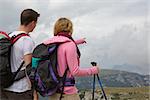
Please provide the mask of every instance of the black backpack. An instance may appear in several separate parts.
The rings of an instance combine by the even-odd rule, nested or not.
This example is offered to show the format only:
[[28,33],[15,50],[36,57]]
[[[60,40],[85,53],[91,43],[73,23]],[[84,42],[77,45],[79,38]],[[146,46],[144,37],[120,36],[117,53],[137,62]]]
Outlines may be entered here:
[[[60,44],[62,44],[63,43],[46,44],[42,44],[44,43],[40,44],[34,49],[32,56],[32,70],[30,76],[29,76],[35,90],[40,93],[41,96],[48,96],[52,95],[60,90],[59,91],[62,95],[64,87],[67,73],[68,69],[69,70],[68,66],[67,68],[62,78],[58,75],[57,68],[57,49]],[[71,84],[68,85],[73,86],[75,83],[74,78],[68,81],[71,81]]]
[[28,36],[28,34],[22,33],[16,36],[13,36],[11,39],[5,32],[1,32],[0,30],[0,89],[6,88],[12,85],[15,80],[15,79],[18,80],[20,79],[17,79],[16,78],[17,74],[20,70],[24,63],[23,61],[21,65],[16,72],[11,72],[11,68],[10,59],[11,48],[16,41],[23,36]]

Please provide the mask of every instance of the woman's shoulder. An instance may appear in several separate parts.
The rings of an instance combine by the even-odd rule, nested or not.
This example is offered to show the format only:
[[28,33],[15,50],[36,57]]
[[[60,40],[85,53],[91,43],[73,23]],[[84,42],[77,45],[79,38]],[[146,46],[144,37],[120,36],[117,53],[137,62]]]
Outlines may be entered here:
[[61,48],[65,50],[66,51],[75,51],[76,49],[76,44],[72,41],[68,41],[70,42],[66,42],[61,45]]
[[64,46],[71,47],[76,47],[76,46],[75,42],[71,41],[68,41],[61,44],[64,44]]

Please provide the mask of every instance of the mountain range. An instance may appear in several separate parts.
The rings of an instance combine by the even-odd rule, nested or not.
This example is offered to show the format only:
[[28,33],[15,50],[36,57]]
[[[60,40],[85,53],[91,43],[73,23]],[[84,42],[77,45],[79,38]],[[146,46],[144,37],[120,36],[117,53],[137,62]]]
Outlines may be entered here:
[[[102,69],[99,75],[99,76],[104,87],[135,87],[150,86],[150,75],[144,75],[136,73],[124,71],[116,70],[106,69]],[[76,79],[76,86],[80,89],[91,89],[93,85],[93,76],[88,76],[90,77],[81,77]],[[99,85],[96,77],[96,86],[100,86]]]

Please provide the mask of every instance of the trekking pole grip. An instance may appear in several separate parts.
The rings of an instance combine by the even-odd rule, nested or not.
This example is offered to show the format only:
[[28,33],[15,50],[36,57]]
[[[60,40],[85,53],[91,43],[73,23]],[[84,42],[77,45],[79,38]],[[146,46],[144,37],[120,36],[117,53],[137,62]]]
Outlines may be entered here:
[[97,62],[91,62],[92,66],[97,66]]

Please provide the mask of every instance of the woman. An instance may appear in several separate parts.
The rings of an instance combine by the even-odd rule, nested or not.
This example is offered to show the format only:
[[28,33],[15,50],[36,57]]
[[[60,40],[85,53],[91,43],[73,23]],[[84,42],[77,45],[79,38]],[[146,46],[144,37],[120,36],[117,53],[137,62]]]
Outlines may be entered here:
[[[85,43],[85,40],[83,39],[79,39],[81,40],[74,41],[72,37],[71,38],[73,31],[73,25],[71,21],[69,19],[65,18],[59,18],[55,24],[54,29],[54,37],[44,42],[45,44],[56,43],[61,43],[63,44],[59,45],[57,53],[58,59],[57,57],[58,63],[58,73],[60,76],[61,78],[64,74],[66,69],[68,68],[65,84],[65,85],[64,89],[63,94],[64,92],[62,100],[80,100],[78,93],[78,91],[75,85],[75,81],[74,77],[78,76],[76,77],[91,75],[98,74],[99,70],[100,69],[96,66],[84,69],[80,69],[80,64],[79,66],[80,59],[79,61],[80,56],[80,52],[77,46],[75,45]],[[48,100],[59,100],[61,94],[58,90],[58,93],[56,93],[48,98],[50,99]],[[70,82],[72,84],[70,85],[69,83],[69,85],[66,83]]]

